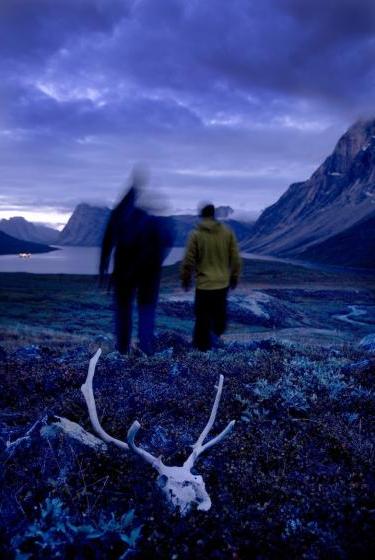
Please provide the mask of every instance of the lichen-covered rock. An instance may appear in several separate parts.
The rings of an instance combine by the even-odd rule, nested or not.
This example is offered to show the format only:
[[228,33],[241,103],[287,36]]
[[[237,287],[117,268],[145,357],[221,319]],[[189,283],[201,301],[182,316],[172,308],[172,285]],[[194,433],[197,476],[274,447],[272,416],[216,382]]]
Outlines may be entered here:
[[375,353],[375,333],[371,333],[363,338],[362,339],[359,344],[360,347],[370,353]]
[[[260,290],[253,290],[245,293],[240,292],[236,293],[231,293],[228,298],[228,314],[230,318],[234,318],[238,322],[250,325],[260,325],[266,327],[294,327],[303,324],[303,316],[297,308],[290,302],[286,302],[279,298]],[[188,293],[175,296],[163,297],[160,303],[160,305],[164,312],[172,316],[180,317],[193,318],[194,308],[192,293]]]
[[89,447],[94,450],[100,452],[107,452],[107,445],[100,439],[85,430],[78,424],[66,418],[58,416],[53,416],[46,425],[43,426],[40,431],[40,435],[44,438],[50,439],[54,439],[62,435],[73,440],[83,447]]

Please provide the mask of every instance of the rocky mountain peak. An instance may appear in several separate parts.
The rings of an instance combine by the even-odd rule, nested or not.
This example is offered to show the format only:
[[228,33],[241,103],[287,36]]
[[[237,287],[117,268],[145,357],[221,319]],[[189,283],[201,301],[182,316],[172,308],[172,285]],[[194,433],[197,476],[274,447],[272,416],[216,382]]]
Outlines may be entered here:
[[97,246],[101,245],[103,235],[110,213],[110,209],[105,207],[100,207],[92,206],[86,203],[78,204],[61,233],[58,241],[61,245],[84,246]]
[[255,224],[252,235],[246,247],[252,251],[286,256],[295,255],[305,250],[310,245],[334,235],[347,228],[373,211],[375,202],[375,119],[364,121],[358,121],[340,138],[332,152],[307,181],[293,184],[276,203],[265,210]]
[[361,150],[364,151],[371,145],[372,141],[375,137],[375,119],[365,121],[361,120],[352,125],[348,130],[339,140],[336,145],[332,155],[326,160],[325,164],[329,163],[334,165],[336,172],[346,173],[349,169],[354,159]]
[[8,219],[0,219],[0,230],[13,237],[20,240],[36,243],[45,243],[47,244],[56,242],[59,234],[58,230],[40,224],[36,224],[28,221],[22,216],[15,216]]

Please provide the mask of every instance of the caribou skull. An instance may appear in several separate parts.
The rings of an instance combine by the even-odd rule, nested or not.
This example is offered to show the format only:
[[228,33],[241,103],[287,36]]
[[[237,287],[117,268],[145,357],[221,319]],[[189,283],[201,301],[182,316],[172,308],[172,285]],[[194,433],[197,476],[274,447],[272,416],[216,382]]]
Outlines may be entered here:
[[186,514],[191,508],[194,503],[199,510],[208,511],[211,506],[211,500],[206,490],[202,475],[194,475],[191,471],[197,458],[205,451],[223,439],[233,428],[235,422],[233,419],[222,432],[208,442],[204,442],[214,423],[216,416],[222,392],[224,377],[220,375],[215,401],[207,424],[192,448],[192,452],[182,466],[168,466],[163,463],[160,457],[156,457],[147,451],[137,446],[134,440],[140,426],[138,421],[133,422],[127,434],[127,443],[114,438],[105,432],[101,426],[97,414],[95,400],[93,392],[93,379],[97,362],[101,353],[100,348],[90,361],[86,382],[81,387],[88,409],[91,422],[94,429],[103,440],[116,445],[124,450],[132,450],[157,470],[159,476],[157,482],[171,504],[180,510],[181,514]]

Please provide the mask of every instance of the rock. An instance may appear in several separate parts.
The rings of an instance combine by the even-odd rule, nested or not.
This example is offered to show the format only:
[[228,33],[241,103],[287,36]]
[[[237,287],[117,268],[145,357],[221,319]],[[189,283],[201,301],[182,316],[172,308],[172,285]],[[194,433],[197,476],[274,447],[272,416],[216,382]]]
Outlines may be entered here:
[[100,334],[95,337],[95,342],[99,345],[113,344],[113,338],[110,336]]
[[40,431],[40,435],[45,438],[52,439],[58,438],[61,434],[65,437],[70,438],[79,444],[80,446],[89,447],[94,450],[100,452],[107,452],[107,446],[105,442],[85,430],[78,424],[66,418],[57,416],[52,416],[47,423],[47,425],[43,426]]
[[27,430],[25,434],[19,437],[13,441],[8,440],[6,443],[6,453],[13,453],[19,448],[25,446],[29,447],[36,432],[36,428],[41,424],[45,423],[46,417],[42,418],[44,419],[39,419]]
[[371,333],[363,338],[362,339],[359,344],[360,347],[370,353],[375,353],[375,333]]
[[251,325],[261,325],[269,328],[278,327],[293,327],[298,326],[303,323],[303,316],[294,304],[289,302],[285,302],[282,298],[273,296],[259,290],[253,290],[249,293],[245,293],[231,294],[228,300],[228,309],[229,317],[233,317],[238,322]]
[[37,359],[38,360],[41,358],[39,346],[35,345],[32,345],[28,346],[22,347],[16,350],[15,355],[16,358],[21,360],[26,361]]

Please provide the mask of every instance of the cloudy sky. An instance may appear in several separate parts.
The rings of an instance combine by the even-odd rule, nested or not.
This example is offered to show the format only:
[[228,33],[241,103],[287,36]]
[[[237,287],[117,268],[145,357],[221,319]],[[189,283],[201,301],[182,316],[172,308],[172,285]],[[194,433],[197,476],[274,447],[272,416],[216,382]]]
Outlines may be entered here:
[[332,149],[339,136],[357,119],[375,116],[375,0],[0,0],[0,194],[0,217],[23,215],[33,220],[56,223],[65,221],[77,202],[113,203],[134,164],[141,162],[150,168],[152,189],[168,200],[172,210],[192,208],[203,199],[257,213],[276,200],[292,182],[306,179]]

